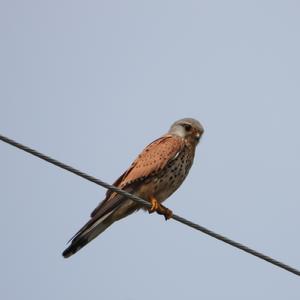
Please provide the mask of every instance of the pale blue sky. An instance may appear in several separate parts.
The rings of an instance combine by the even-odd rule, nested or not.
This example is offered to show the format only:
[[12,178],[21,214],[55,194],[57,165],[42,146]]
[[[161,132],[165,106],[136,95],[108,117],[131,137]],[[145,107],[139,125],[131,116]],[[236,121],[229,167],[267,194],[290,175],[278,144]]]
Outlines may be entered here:
[[[106,181],[113,182],[147,144],[167,131],[172,122],[183,117],[193,117],[202,122],[206,130],[198,150],[194,165],[186,182],[165,204],[176,213],[294,266],[300,269],[300,190],[299,186],[300,166],[300,83],[300,5],[298,1],[28,1],[2,1],[0,5],[0,105],[0,132]],[[103,197],[106,190],[0,142],[1,180],[0,224],[2,237],[0,263],[0,299],[115,299],[119,300],[186,299],[296,299],[300,298],[300,278],[173,221],[165,222],[161,216],[138,213],[117,223],[72,258],[65,260],[61,255],[67,240],[86,222],[91,211]]]

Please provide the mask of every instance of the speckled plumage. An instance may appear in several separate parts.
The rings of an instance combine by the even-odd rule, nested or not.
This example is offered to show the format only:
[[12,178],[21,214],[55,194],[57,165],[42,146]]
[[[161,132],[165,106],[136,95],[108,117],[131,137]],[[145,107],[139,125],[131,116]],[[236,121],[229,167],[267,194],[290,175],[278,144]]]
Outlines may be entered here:
[[[171,194],[175,192],[185,179],[192,165],[196,146],[203,132],[203,128],[199,122],[193,119],[187,118],[175,122],[171,127],[168,133],[164,135],[147,146],[131,165],[117,180],[114,185],[147,200],[154,198],[160,203],[167,199]],[[120,195],[108,190],[105,198],[91,214],[91,218],[83,228],[79,230],[72,239],[72,243],[63,253],[63,257],[68,257],[75,253],[102,232],[114,222],[129,215],[133,212],[141,208],[137,203]]]

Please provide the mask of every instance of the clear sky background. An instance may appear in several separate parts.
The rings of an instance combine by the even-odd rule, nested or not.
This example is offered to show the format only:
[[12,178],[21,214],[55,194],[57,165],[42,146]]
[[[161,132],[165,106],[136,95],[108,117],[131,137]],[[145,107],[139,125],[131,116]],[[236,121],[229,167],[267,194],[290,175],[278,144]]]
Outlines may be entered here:
[[[108,182],[113,182],[128,166],[145,145],[166,132],[174,121],[183,117],[194,117],[203,122],[206,132],[198,148],[194,165],[186,182],[165,204],[176,213],[294,266],[300,269],[300,184],[300,117],[300,1],[31,1],[1,0],[0,5],[0,30],[1,36],[0,59],[0,132]],[[90,211],[104,198],[104,189],[1,142],[0,147],[0,224],[1,228],[0,299],[114,299],[118,300],[187,299],[300,299],[300,278],[265,262],[171,220],[167,222],[160,216],[139,212],[117,223],[72,258],[65,260],[61,255],[67,240],[88,220]]]

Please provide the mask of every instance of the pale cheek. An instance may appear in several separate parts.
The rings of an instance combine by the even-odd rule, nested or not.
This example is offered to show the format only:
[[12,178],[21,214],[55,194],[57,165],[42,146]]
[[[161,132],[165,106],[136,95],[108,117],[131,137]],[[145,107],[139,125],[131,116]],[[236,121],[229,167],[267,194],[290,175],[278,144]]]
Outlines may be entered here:
[[186,134],[186,133],[184,128],[180,126],[178,126],[174,131],[175,134],[183,138],[185,138]]

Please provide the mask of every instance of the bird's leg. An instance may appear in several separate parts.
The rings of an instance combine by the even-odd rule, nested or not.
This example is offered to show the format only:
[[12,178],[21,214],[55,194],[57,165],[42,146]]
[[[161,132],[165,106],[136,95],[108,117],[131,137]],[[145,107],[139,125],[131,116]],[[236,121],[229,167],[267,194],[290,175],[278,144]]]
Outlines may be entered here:
[[154,196],[150,196],[150,201],[152,206],[151,207],[148,211],[150,212],[148,213],[153,213],[155,211],[159,214],[164,216],[166,220],[170,219],[172,217],[173,213],[172,211],[161,204],[160,204]]
[[159,207],[159,203],[156,199],[155,197],[151,196],[150,195],[150,199],[149,197],[151,204],[151,208],[148,209],[149,214],[153,213],[153,212],[157,211],[158,207]]

